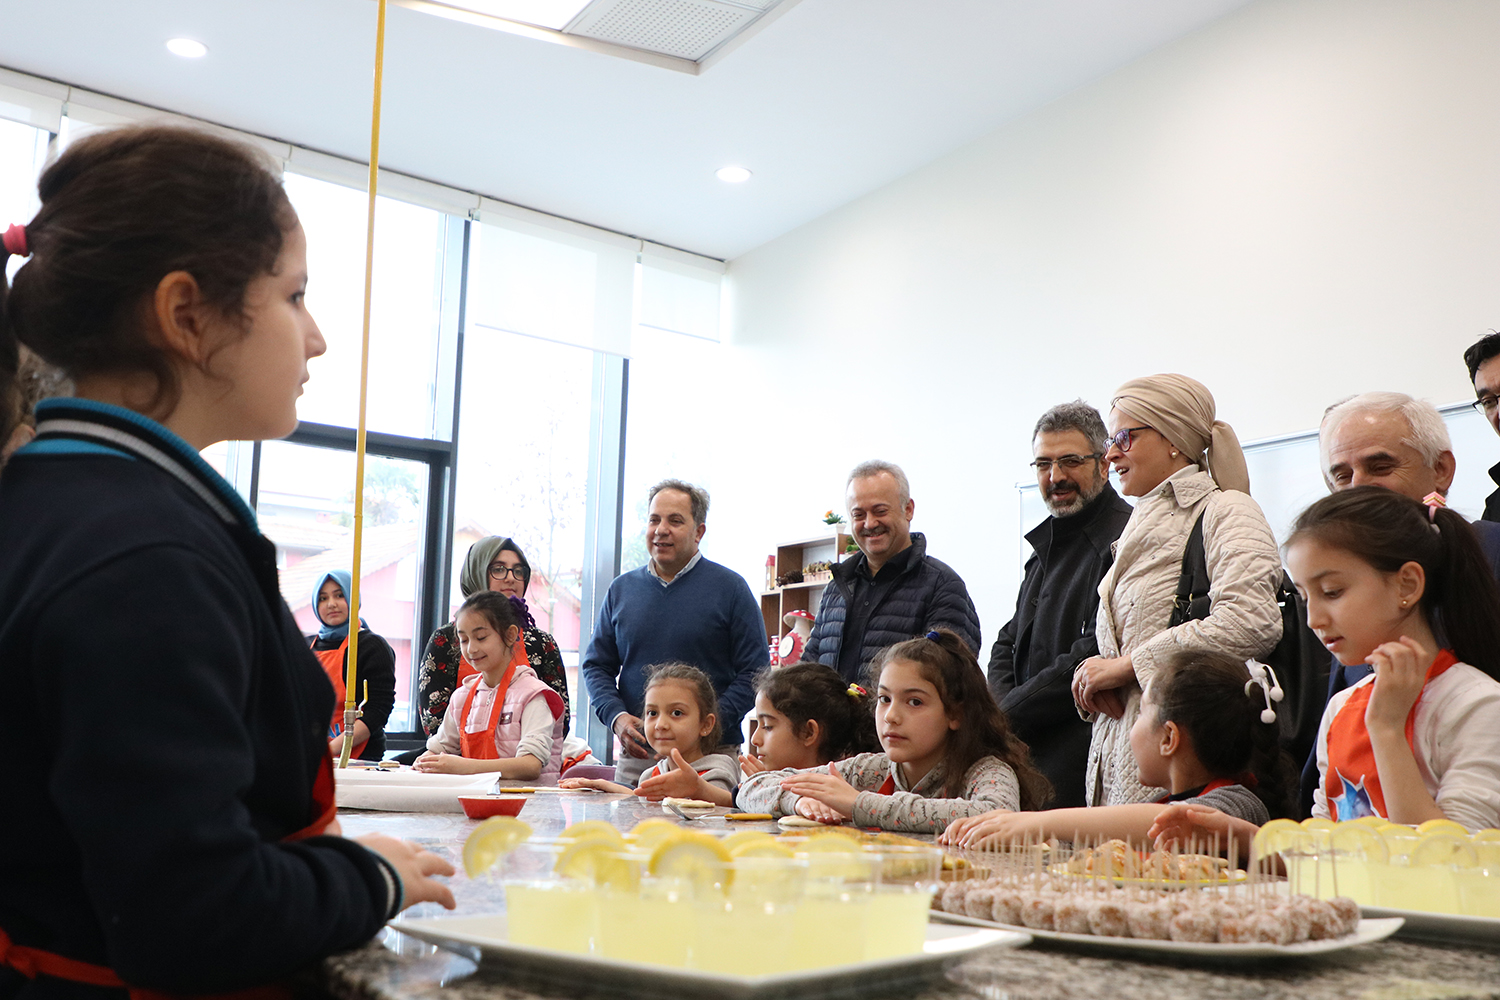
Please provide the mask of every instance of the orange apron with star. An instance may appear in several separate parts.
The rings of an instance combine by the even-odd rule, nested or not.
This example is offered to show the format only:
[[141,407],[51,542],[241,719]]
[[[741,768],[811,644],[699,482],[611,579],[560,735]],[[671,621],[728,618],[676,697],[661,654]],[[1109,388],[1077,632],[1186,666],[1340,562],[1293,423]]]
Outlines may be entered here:
[[[345,657],[348,647],[348,640],[347,636],[336,649],[312,650],[322,666],[334,689],[335,695],[335,706],[329,729],[329,739],[341,735],[347,693],[345,669]],[[367,741],[363,741],[355,744],[351,752],[351,759],[359,757]]]
[[[1388,816],[1369,734],[1365,724],[1365,715],[1374,687],[1374,682],[1356,688],[1329,724],[1327,739],[1328,766],[1323,780],[1325,797],[1333,821],[1353,820],[1366,815]],[[1456,663],[1457,659],[1451,651],[1443,650],[1437,655],[1426,674],[1424,687]],[[1406,718],[1405,735],[1408,746],[1413,746],[1415,717],[1420,700],[1420,695]]]
[[[13,944],[7,933],[0,927],[0,962],[31,980],[40,975],[101,987],[127,989],[132,1000],[187,1000],[183,996],[129,986],[109,967],[66,957],[43,949]],[[337,810],[334,793],[334,778],[331,754],[324,754],[312,792],[315,820],[307,826],[283,838],[284,841],[295,841],[322,834],[333,821]],[[270,985],[229,993],[204,995],[198,1000],[290,1000],[293,992],[286,986]]]

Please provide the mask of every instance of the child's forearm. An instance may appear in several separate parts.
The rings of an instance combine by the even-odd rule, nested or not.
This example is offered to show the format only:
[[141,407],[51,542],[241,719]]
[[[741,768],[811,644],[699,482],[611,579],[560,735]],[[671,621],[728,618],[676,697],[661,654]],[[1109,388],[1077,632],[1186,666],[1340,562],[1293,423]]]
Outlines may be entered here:
[[734,795],[732,791],[705,779],[700,774],[699,779],[698,799],[713,802],[715,806],[730,807],[734,806]]
[[1089,840],[1096,841],[1116,839],[1144,842],[1152,825],[1164,806],[1157,803],[1137,803],[1111,806],[1065,808],[1032,813],[1015,814],[1023,824],[1034,825],[1032,830],[1040,839],[1053,838],[1070,841]]
[[1410,747],[1406,742],[1404,731],[1387,731],[1372,726],[1370,734],[1372,748],[1389,821],[1405,825],[1418,825],[1426,820],[1446,817],[1426,788]]

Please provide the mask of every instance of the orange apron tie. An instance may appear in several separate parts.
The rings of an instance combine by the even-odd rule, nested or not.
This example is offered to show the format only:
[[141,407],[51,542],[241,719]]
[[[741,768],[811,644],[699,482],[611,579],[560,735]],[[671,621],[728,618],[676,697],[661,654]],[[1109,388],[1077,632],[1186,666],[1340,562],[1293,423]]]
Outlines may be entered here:
[[[1330,723],[1327,738],[1328,767],[1324,779],[1325,798],[1332,819],[1336,821],[1350,820],[1369,815],[1388,816],[1369,733],[1365,725],[1365,714],[1374,686],[1374,682],[1356,687]],[[1458,661],[1451,651],[1441,650],[1427,671],[1424,687]],[[1415,717],[1420,695],[1406,718],[1405,735],[1408,746],[1413,746]]]

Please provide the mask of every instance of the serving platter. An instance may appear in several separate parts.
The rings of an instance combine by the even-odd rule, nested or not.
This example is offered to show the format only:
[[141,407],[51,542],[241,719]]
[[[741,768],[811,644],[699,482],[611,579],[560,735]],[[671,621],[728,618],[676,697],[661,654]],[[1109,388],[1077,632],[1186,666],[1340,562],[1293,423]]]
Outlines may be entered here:
[[1021,947],[1031,942],[1031,932],[1022,929],[994,927],[975,928],[929,923],[926,943],[922,953],[811,970],[752,977],[655,965],[545,949],[509,942],[505,914],[483,916],[393,920],[390,928],[480,962],[503,965],[508,978],[520,976],[556,984],[589,984],[592,991],[605,981],[615,990],[673,997],[710,997],[725,1000],[769,1000],[783,996],[817,997],[877,981],[883,986],[938,979],[948,967],[974,952],[994,947]]
[[1500,918],[1448,914],[1367,906],[1361,906],[1361,913],[1368,918],[1399,918],[1405,921],[1399,936],[1440,941],[1444,943],[1474,943],[1494,947],[1500,940]]
[[1013,926],[966,916],[935,911],[930,915],[933,920],[962,925],[1026,932],[1038,941],[1055,942],[1090,950],[1144,954],[1162,954],[1236,960],[1260,960],[1336,952],[1385,939],[1401,928],[1402,920],[1398,918],[1362,919],[1354,934],[1335,939],[1302,942],[1286,945],[1209,943],[1072,934]]

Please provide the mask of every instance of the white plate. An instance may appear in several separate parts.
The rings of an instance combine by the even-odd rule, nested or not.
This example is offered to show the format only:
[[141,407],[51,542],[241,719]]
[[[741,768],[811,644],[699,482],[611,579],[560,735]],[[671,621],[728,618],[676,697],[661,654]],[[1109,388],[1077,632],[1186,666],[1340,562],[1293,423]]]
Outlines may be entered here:
[[1401,936],[1433,939],[1445,942],[1470,942],[1493,946],[1500,938],[1500,918],[1470,916],[1365,906],[1361,906],[1363,916],[1377,918],[1400,918],[1404,920]]
[[1036,940],[1066,943],[1099,950],[1160,953],[1215,958],[1253,959],[1317,954],[1341,950],[1385,939],[1395,933],[1402,925],[1401,919],[1362,919],[1355,933],[1338,939],[1309,941],[1286,945],[1182,942],[1168,940],[1125,938],[1075,934],[1017,927],[933,910],[932,919],[972,926],[1021,931],[1031,934]]
[[700,996],[726,1000],[761,1000],[784,996],[812,997],[878,981],[883,985],[939,978],[945,969],[973,952],[992,947],[1022,947],[1031,942],[1031,932],[1007,928],[975,930],[929,923],[924,953],[793,973],[752,977],[652,965],[513,944],[506,939],[504,914],[486,916],[395,920],[388,925],[393,929],[482,962],[486,958],[504,963],[507,975],[517,973],[552,982],[597,984],[607,979],[617,989],[669,997]]

